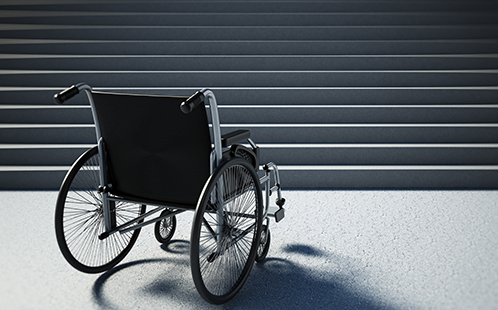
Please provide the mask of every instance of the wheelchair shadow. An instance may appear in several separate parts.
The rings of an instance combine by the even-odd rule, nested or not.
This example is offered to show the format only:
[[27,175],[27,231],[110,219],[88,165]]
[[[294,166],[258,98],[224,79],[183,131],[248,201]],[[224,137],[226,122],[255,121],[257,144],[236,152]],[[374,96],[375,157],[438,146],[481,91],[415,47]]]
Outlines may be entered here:
[[299,244],[287,245],[283,250],[288,253],[306,258],[305,260],[309,265],[304,266],[287,259],[268,257],[263,263],[255,264],[248,281],[242,290],[237,300],[237,296],[232,303],[235,309],[240,305],[244,309],[359,309],[365,310],[384,309],[393,309],[393,308],[358,288],[353,285],[345,285],[351,281],[343,276],[331,276],[327,270],[311,272],[308,267],[314,267],[314,258],[325,258],[328,254],[311,246]]
[[[358,309],[365,310],[388,309],[394,308],[350,285],[344,285],[349,281],[343,277],[333,278],[325,269],[322,275],[310,272],[307,266],[295,263],[288,259],[268,257],[263,263],[255,263],[247,282],[237,296],[231,301],[223,305],[216,306],[208,304],[199,296],[192,283],[178,283],[185,281],[191,281],[190,275],[180,280],[170,279],[152,283],[148,283],[136,289],[141,292],[142,306],[148,304],[147,298],[161,296],[163,308],[171,308],[168,304],[168,300],[174,300],[182,305],[182,308],[203,309],[307,309]],[[100,276],[93,286],[93,297],[97,305],[104,309],[124,309],[128,307],[118,307],[106,292],[108,282],[119,273],[128,273],[133,277],[132,267],[141,267],[151,264],[158,264],[164,266],[179,263],[177,259],[166,258],[138,260],[119,265]],[[294,244],[283,248],[284,252],[294,255],[307,256],[311,265],[314,259],[328,255],[308,245]],[[165,252],[179,254],[182,263],[188,264],[189,241],[173,240],[168,246],[161,246]],[[192,288],[186,291],[180,291],[175,285],[182,285]],[[133,285],[141,285],[138,281]],[[157,308],[152,306],[144,308]]]

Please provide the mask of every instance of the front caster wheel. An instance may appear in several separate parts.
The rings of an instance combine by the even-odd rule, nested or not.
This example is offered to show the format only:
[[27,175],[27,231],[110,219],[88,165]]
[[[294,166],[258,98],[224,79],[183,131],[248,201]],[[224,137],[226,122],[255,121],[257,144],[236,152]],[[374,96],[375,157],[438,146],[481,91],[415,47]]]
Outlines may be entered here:
[[[172,238],[176,229],[176,216],[173,215],[173,216],[163,219],[155,223],[155,230],[154,228],[155,236],[157,241],[164,244],[169,242]],[[169,213],[169,212],[170,211],[166,210],[161,213],[161,216],[163,216]]]
[[269,228],[268,229],[266,225],[263,225],[260,239],[257,251],[256,259],[254,260],[259,263],[264,261],[265,260],[269,250],[270,244],[271,236]]

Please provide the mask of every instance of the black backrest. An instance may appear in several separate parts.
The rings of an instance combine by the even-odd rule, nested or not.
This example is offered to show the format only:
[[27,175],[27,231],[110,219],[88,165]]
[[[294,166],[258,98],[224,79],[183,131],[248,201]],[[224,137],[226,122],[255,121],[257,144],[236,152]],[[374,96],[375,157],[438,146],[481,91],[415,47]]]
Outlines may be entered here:
[[211,144],[206,109],[202,103],[189,114],[182,113],[179,106],[188,97],[177,97],[119,94],[93,92],[93,98],[102,135],[108,156],[109,172],[113,188],[112,192],[120,195],[195,207],[202,189],[210,174],[210,160]]

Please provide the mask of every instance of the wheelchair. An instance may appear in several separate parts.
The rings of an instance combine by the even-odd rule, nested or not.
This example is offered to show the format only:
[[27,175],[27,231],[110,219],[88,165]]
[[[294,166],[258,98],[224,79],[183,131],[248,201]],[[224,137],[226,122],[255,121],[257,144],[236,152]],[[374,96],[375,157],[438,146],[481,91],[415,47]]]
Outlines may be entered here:
[[[203,89],[188,97],[114,93],[94,91],[88,84],[80,83],[54,95],[54,102],[61,104],[81,92],[85,92],[90,104],[95,126],[98,144],[85,152],[75,161],[62,182],[56,203],[55,228],[58,245],[67,262],[82,273],[101,273],[118,264],[128,253],[136,241],[142,227],[154,223],[154,234],[159,243],[169,243],[177,226],[176,215],[186,211],[194,211],[190,241],[190,261],[192,277],[199,294],[209,303],[222,304],[232,299],[245,283],[255,262],[262,262],[266,258],[270,244],[270,217],[278,222],[285,216],[278,166],[271,162],[260,167],[258,146],[252,141],[248,130],[239,130],[221,135],[216,98],[211,90]],[[276,192],[275,206],[270,206],[270,196]]]

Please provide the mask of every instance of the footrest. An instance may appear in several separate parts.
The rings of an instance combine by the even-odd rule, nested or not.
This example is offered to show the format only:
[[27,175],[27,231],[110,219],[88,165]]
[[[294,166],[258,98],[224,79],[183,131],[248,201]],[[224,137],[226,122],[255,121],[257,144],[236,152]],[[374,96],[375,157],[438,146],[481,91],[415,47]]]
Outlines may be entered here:
[[283,207],[271,206],[270,205],[268,212],[268,216],[271,217],[275,218],[275,221],[278,222],[284,218],[285,216],[285,210]]

